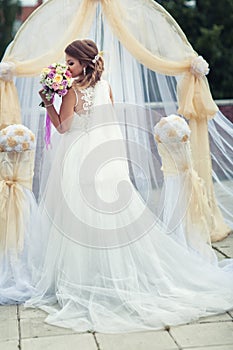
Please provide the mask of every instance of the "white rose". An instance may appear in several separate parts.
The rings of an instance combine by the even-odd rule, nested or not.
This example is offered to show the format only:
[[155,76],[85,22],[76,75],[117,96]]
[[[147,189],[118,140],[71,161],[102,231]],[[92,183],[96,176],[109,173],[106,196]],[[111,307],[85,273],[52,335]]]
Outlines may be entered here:
[[4,80],[5,81],[11,81],[13,78],[14,71],[15,65],[11,62],[0,62],[0,79]]
[[19,145],[15,146],[14,150],[17,152],[22,152],[23,150],[22,145],[21,144],[17,144]]
[[192,62],[191,63],[191,67],[190,69],[191,73],[198,77],[200,77],[208,74],[209,72],[209,65],[206,60],[204,60],[202,56],[197,56],[199,57],[194,58]]
[[5,151],[7,152],[11,152],[15,150],[11,147],[7,146],[6,148],[5,146]]

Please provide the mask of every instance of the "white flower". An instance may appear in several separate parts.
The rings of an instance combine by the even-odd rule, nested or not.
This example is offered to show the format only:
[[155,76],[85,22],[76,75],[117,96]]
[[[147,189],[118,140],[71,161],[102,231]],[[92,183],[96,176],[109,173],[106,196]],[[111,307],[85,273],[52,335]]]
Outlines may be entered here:
[[206,60],[204,60],[202,56],[197,56],[199,57],[194,58],[192,62],[191,63],[191,67],[190,69],[191,73],[198,77],[200,77],[208,74],[209,72],[209,65]]
[[163,118],[155,125],[154,130],[154,136],[156,141],[159,142],[168,144],[169,143],[185,142],[189,139],[191,131],[186,121],[182,118],[177,115],[173,114]]
[[7,136],[5,135],[0,134],[0,143],[1,145],[5,145],[6,144]]
[[5,146],[5,151],[7,152],[11,152],[15,150],[11,147],[7,146],[6,148]]
[[15,137],[14,135],[14,138],[18,145],[19,144],[21,143],[24,142],[24,136],[25,135],[21,136],[16,135]]
[[52,88],[53,80],[54,79],[52,79],[48,77],[47,77],[45,81],[45,84],[50,88]]
[[100,54],[97,54],[92,61],[94,63],[96,63],[98,60],[100,56],[98,55]]
[[30,135],[29,134],[25,134],[24,139],[25,142],[29,142],[30,140]]
[[13,129],[9,129],[7,133],[8,137],[10,136],[14,136],[15,134],[14,135],[14,130]]
[[5,81],[11,81],[13,79],[13,75],[15,66],[14,63],[10,62],[0,62],[0,79],[4,80]]
[[18,152],[22,152],[23,150],[22,146],[23,145],[19,144],[18,145],[14,147],[14,151]]

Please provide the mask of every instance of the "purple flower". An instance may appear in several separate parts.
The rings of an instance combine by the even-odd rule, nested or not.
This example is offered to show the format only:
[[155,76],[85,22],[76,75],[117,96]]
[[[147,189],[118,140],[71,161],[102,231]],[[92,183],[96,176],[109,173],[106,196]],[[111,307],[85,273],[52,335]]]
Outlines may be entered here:
[[62,83],[63,86],[66,87],[67,87],[68,82],[66,81],[68,80],[63,80]]
[[59,88],[59,84],[54,82],[52,85],[52,89],[55,91],[57,91]]
[[55,75],[54,71],[50,71],[48,75],[49,78],[52,79],[53,79]]
[[64,90],[61,90],[57,93],[61,96],[65,96],[67,93],[67,89],[62,89]]

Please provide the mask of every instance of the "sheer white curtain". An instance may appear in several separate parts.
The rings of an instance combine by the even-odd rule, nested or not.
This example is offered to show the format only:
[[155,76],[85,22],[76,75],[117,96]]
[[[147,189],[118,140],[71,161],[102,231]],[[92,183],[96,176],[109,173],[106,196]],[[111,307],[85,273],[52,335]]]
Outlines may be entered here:
[[[148,191],[153,191],[154,195],[148,204],[155,211],[158,207],[158,200],[163,181],[163,176],[160,168],[161,162],[153,136],[153,127],[162,116],[177,112],[177,101],[176,86],[179,76],[173,77],[156,73],[142,65],[131,55],[116,37],[103,14],[100,2],[97,6],[95,16],[88,37],[92,39],[97,43],[99,50],[104,52],[105,66],[104,78],[109,81],[113,91],[114,99],[116,104],[121,103],[122,113],[119,113],[119,121],[127,142],[128,155],[132,181],[145,199]],[[122,15],[123,22],[138,41],[153,53],[161,57],[166,56],[174,61],[178,61],[193,56],[193,50],[188,41],[172,17],[164,16],[164,12],[155,1],[129,0],[119,0],[119,3],[125,11]],[[233,178],[232,171],[233,153],[232,144],[230,140],[232,132],[232,125],[219,111],[215,118],[209,122],[209,129],[214,185],[219,205],[226,220],[233,228],[233,220],[231,204],[233,194],[232,185]],[[35,195],[38,191],[41,153],[44,144],[43,137],[44,111],[38,106],[40,101],[38,92],[40,88],[39,77],[27,78],[15,78],[22,109],[23,123],[34,131],[37,137],[37,148],[34,187]],[[48,26],[48,36],[54,34],[55,40],[59,40],[59,35],[52,26]],[[65,16],[59,17],[59,21],[69,21]],[[61,58],[64,57],[61,51]]]

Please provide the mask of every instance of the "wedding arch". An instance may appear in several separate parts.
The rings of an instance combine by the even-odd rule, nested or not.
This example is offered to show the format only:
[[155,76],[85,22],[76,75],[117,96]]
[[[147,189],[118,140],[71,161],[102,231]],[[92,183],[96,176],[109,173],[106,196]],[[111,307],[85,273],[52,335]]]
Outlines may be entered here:
[[[222,115],[212,98],[207,79],[203,72],[194,69],[198,57],[179,26],[164,8],[153,0],[48,0],[33,12],[20,29],[6,51],[0,66],[0,127],[16,123],[22,123],[33,130],[38,140],[36,163],[40,161],[40,133],[44,123],[39,105],[39,76],[41,69],[52,62],[64,60],[64,48],[73,40],[87,37],[94,40],[104,54],[105,64],[105,76],[109,81],[114,92],[115,101],[142,106],[150,106],[156,113],[157,118],[173,113],[178,113],[187,119],[192,132],[191,137],[192,155],[196,171],[205,182],[211,214],[210,233],[214,242],[227,236],[233,223],[233,219],[230,201],[233,195],[232,178],[233,147],[230,142],[232,131],[232,124]],[[155,166],[143,159],[144,166],[148,167],[154,187],[159,186],[157,179],[161,176],[160,166]],[[149,140],[148,133],[135,132],[134,136],[138,141],[156,152],[156,147],[153,148],[153,141]],[[141,123],[152,130],[156,120],[148,115]],[[140,171],[134,170],[135,182],[140,191]]]

